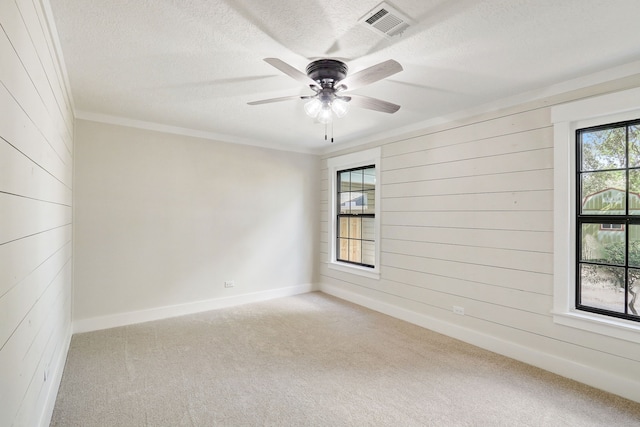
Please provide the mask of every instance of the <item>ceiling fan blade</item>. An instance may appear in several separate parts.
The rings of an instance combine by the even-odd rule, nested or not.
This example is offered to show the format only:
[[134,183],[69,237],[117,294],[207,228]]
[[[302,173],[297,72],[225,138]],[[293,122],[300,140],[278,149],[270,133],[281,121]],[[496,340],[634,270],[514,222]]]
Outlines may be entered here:
[[400,105],[395,104],[385,101],[374,98],[364,96],[360,95],[349,94],[348,96],[352,99],[348,102],[352,106],[387,113],[392,114],[396,112],[400,109]]
[[360,71],[345,78],[344,80],[340,81],[338,87],[345,86],[344,90],[353,90],[366,85],[376,82],[399,72],[403,70],[402,66],[395,60],[388,60]]
[[248,105],[257,105],[285,101],[297,99],[305,99],[305,97],[298,95],[293,95],[295,96],[290,96],[275,98],[267,99],[256,101],[248,102]]
[[292,66],[277,58],[264,58],[264,61],[268,63],[279,70],[285,74],[306,85],[311,86],[318,86],[318,84],[304,73],[300,71]]

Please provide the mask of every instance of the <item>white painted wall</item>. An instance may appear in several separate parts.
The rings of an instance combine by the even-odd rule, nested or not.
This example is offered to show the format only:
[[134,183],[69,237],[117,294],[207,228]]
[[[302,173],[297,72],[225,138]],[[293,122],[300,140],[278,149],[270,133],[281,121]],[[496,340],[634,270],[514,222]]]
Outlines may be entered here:
[[72,181],[73,113],[65,82],[40,2],[27,0],[0,1],[0,97],[0,426],[48,425],[65,361],[71,333],[72,251]]
[[[327,161],[323,160],[321,195],[323,210],[321,217],[321,290],[601,388],[640,401],[640,346],[636,343],[554,324],[551,312],[553,304],[553,130],[550,118],[551,105],[608,91],[640,85],[640,75],[591,88],[559,95],[509,109],[439,126],[369,145],[382,147],[381,205],[381,279],[377,281],[327,268]],[[453,313],[453,306],[464,307],[464,317]],[[338,156],[355,149],[330,154]]]
[[[318,211],[319,159],[314,156],[220,142],[79,119],[76,126],[74,318],[77,330],[88,330],[213,308],[227,304],[311,290],[316,267],[319,215]],[[224,281],[235,280],[235,288],[224,288]]]

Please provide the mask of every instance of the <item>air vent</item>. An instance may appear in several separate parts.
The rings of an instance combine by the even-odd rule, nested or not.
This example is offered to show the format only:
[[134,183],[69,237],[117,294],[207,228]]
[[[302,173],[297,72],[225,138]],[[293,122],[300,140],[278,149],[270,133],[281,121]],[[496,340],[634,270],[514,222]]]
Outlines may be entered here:
[[358,22],[377,33],[389,38],[402,33],[410,26],[411,20],[385,2],[382,2],[372,10],[363,16]]

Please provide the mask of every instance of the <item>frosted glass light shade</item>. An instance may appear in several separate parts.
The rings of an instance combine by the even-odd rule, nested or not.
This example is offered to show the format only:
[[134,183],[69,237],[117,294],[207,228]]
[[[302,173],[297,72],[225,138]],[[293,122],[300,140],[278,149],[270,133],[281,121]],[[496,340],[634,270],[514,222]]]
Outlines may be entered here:
[[320,111],[317,116],[319,122],[323,124],[327,124],[332,122],[332,120],[333,116],[331,108],[327,105],[323,105],[322,109]]
[[318,115],[323,106],[321,101],[317,98],[314,98],[308,102],[304,105],[304,109],[306,114],[311,117],[314,118]]
[[349,110],[349,106],[348,102],[338,98],[337,98],[333,100],[332,105],[332,109],[338,118],[341,118],[345,116]]

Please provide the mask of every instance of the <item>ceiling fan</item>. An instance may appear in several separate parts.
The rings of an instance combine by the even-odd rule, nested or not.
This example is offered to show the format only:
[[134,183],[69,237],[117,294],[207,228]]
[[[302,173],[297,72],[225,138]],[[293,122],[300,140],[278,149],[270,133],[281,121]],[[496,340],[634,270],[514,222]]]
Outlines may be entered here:
[[265,61],[285,74],[310,87],[316,94],[305,96],[296,95],[249,102],[249,106],[298,99],[308,100],[304,107],[306,113],[325,125],[332,122],[334,113],[339,119],[346,114],[350,105],[371,110],[392,114],[399,110],[401,106],[385,101],[360,95],[343,93],[378,81],[404,70],[396,60],[388,60],[360,71],[347,77],[348,67],[344,62],[334,59],[319,59],[312,62],[306,67],[306,74],[277,58],[264,58]]

